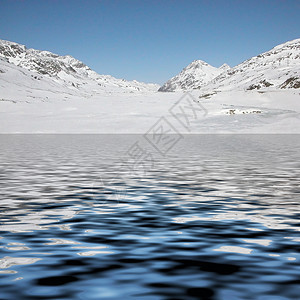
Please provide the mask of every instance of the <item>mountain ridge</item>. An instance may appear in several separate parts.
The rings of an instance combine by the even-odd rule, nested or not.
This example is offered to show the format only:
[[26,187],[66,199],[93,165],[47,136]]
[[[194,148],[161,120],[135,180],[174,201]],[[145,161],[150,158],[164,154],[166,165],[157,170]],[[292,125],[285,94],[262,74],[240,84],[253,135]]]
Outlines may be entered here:
[[72,86],[80,89],[81,87],[87,90],[86,85],[92,85],[91,88],[94,89],[98,87],[103,90],[106,86],[108,91],[113,90],[122,90],[126,92],[154,91],[158,89],[159,85],[155,84],[151,84],[135,81],[137,80],[128,81],[124,79],[118,79],[110,75],[101,75],[96,72],[79,60],[69,55],[60,56],[49,51],[45,51],[28,48],[24,45],[4,40],[0,40],[0,57],[9,63],[42,76],[48,77],[64,86]]
[[[151,84],[114,78],[110,75],[100,75],[82,62],[69,55],[61,56],[52,52],[33,49],[14,42],[0,40],[0,81],[5,79],[5,70],[19,75],[19,86],[22,85],[21,74],[30,78],[24,78],[24,82],[29,82],[32,78],[44,83],[39,89],[57,88],[62,87],[68,93],[74,93],[74,90],[85,97],[95,94],[108,93],[139,93],[161,91],[159,92],[181,91],[199,89],[206,92],[242,90],[260,90],[293,89],[300,88],[300,38],[276,46],[272,49],[250,58],[231,68],[226,63],[218,68],[212,66],[202,60],[195,60],[183,69],[180,73],[173,77],[160,87],[156,84]],[[4,62],[17,66],[17,68],[5,67]],[[23,73],[24,69],[32,73]],[[8,78],[14,78],[10,74]]]
[[159,91],[165,92],[166,91],[170,91],[187,90],[194,87],[204,85],[209,82],[218,75],[228,68],[231,68],[227,64],[223,64],[220,68],[216,68],[210,65],[202,60],[195,60],[186,67],[177,75],[168,80],[163,86],[159,88]]
[[300,88],[300,39],[296,39],[276,46],[270,50],[250,58],[231,68],[226,68],[226,64],[222,65],[219,69],[225,65],[223,71],[210,80],[201,82],[200,85],[198,80],[194,80],[195,74],[189,74],[188,82],[185,73],[185,71],[193,62],[185,68],[177,75],[168,80],[158,91],[171,92],[169,91],[199,89],[207,91],[220,90],[251,90],[255,89],[260,90],[273,89]]

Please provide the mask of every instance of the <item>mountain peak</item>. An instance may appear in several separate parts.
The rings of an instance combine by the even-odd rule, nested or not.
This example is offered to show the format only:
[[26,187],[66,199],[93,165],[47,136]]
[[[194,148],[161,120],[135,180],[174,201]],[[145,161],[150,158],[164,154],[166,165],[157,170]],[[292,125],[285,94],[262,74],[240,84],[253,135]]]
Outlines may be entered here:
[[219,90],[231,90],[240,89],[244,90],[261,89],[269,89],[298,88],[300,84],[300,39],[296,39],[279,45],[268,51],[251,58],[232,68],[228,65],[224,64],[217,69],[200,60],[195,60],[177,75],[165,83],[158,91],[171,91],[192,89]]
[[168,92],[180,90],[187,90],[201,87],[205,85],[222,72],[223,70],[216,68],[201,60],[195,60],[183,69],[180,73],[169,80],[159,89],[159,91]]
[[202,60],[195,60],[189,65],[210,65],[208,63]]
[[207,85],[206,89],[230,90],[239,89],[243,90],[264,89],[270,89],[295,88],[298,86],[300,79],[300,39],[296,39],[279,45],[270,50],[253,57],[230,69],[216,77],[212,82]]
[[108,75],[100,75],[91,69],[82,62],[69,55],[61,56],[48,51],[44,51],[26,48],[26,46],[13,42],[2,40],[0,40],[0,59],[3,59],[9,63],[27,70],[32,73],[32,78],[39,78],[40,81],[45,76],[61,86],[73,89],[83,89],[87,93],[91,93],[100,89],[101,92],[110,91],[134,92],[139,91],[154,91],[158,89],[158,85],[154,84],[148,84],[135,81],[129,81],[118,79]]
[[221,70],[226,70],[230,69],[230,66],[227,64],[226,63],[222,64],[219,68]]

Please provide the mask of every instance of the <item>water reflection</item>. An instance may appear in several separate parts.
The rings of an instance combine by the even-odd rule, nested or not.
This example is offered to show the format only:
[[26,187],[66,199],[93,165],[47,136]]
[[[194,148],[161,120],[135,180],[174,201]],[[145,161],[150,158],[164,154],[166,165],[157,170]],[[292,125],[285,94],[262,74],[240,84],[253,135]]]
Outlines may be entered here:
[[252,249],[236,246],[221,246],[221,247],[217,249],[213,249],[214,251],[229,252],[243,254],[251,254],[252,250],[253,251]]
[[[140,136],[11,136],[1,136],[0,167],[1,197],[0,208],[0,286],[2,299],[34,299],[42,297],[46,299],[118,299],[122,297],[142,299],[257,299],[275,299],[280,296],[290,299],[297,299],[299,292],[300,257],[299,252],[299,197],[300,191],[299,136],[186,136],[167,157],[156,156],[154,168],[142,176],[120,177],[119,158]],[[126,189],[126,198],[114,198],[114,192],[119,188]]]

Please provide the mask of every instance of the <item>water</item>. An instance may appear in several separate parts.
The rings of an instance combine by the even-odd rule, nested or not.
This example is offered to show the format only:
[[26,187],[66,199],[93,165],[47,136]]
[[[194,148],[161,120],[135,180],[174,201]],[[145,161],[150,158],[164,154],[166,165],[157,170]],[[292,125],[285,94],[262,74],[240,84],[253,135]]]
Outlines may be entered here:
[[[0,211],[0,299],[239,299],[299,299],[300,291],[300,227],[299,185],[300,162],[299,156],[300,137],[296,135],[205,135],[185,136],[163,157],[140,135],[2,135],[0,153],[1,186]],[[137,140],[152,153],[153,157],[150,162],[143,158],[144,166],[137,172],[130,171],[134,162],[122,163]]]

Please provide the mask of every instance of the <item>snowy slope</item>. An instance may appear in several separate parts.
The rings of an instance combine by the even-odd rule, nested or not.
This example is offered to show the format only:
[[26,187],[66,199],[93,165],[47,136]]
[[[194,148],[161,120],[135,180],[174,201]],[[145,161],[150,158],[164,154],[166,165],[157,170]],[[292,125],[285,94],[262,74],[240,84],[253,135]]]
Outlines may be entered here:
[[49,76],[43,76],[35,72],[20,67],[8,62],[2,58],[0,58],[0,101],[23,102],[29,102],[32,100],[37,100],[46,101],[58,98],[64,100],[75,97],[87,98],[91,95],[82,89],[80,90],[74,86],[58,80]]
[[[144,134],[156,125],[157,135],[162,130],[167,133],[170,128],[160,117],[164,117],[180,134],[189,133],[202,134],[221,133],[300,133],[300,110],[299,91],[291,89],[287,90],[269,91],[264,93],[254,90],[250,91],[226,92],[216,93],[208,99],[199,97],[200,91],[194,89],[191,93],[193,97],[201,102],[200,110],[195,110],[195,116],[189,108],[189,103],[184,100],[192,98],[182,92],[166,93],[146,93],[142,94],[132,93],[127,94],[97,95],[83,100],[79,98],[72,97],[62,102],[60,93],[56,95],[57,99],[39,101],[35,99],[14,102],[0,101],[0,133],[137,133]],[[179,100],[183,101],[181,107],[187,106],[186,113],[190,122],[188,130],[173,116],[168,112]],[[184,120],[184,114],[178,114],[179,119]],[[207,114],[202,113],[201,106],[206,109]]]
[[[119,93],[115,92],[107,93],[96,91],[92,93],[72,86],[63,86],[51,77],[43,76],[0,59],[0,133],[145,133],[163,116],[167,118],[180,133],[189,133],[175,118],[170,115],[170,110],[178,101],[182,101],[182,108],[186,105],[185,98],[190,99],[184,92],[164,93]],[[300,133],[300,100],[299,90],[291,89],[282,89],[275,91],[266,91],[262,93],[256,90],[219,92],[204,96],[201,90],[193,90],[192,94],[195,100],[200,102],[207,112],[205,117],[200,108],[195,119],[187,110],[187,112],[191,117],[191,133],[198,133],[296,133]]]
[[158,91],[167,92],[182,90],[189,90],[201,87],[201,86],[205,85],[209,82],[214,78],[225,71],[230,68],[227,64],[222,65],[220,68],[216,68],[201,60],[195,60],[189,65],[185,68],[177,75],[166,82]]
[[209,92],[217,90],[227,91],[244,90],[273,90],[295,88],[300,88],[300,38],[277,46],[271,50],[251,58],[232,68],[225,64],[217,69],[201,61],[194,61],[180,73],[165,83],[158,91],[170,91],[200,89]]
[[[259,56],[253,58],[231,69],[226,64],[217,69],[201,61],[196,61],[170,86],[174,93],[157,93],[157,85],[151,85],[117,79],[106,75],[100,75],[72,57],[60,57],[49,52],[27,49],[23,46],[8,42],[2,42],[0,62],[0,133],[145,133],[164,116],[179,133],[300,133],[300,90],[293,88],[298,86],[299,70],[299,39],[277,47]],[[190,122],[190,130],[186,129],[169,111],[179,113],[177,117],[188,117]],[[273,86],[249,89],[250,84],[259,84],[262,79],[273,84]],[[196,104],[196,118],[189,109],[191,102]],[[189,93],[185,93],[179,89],[188,89],[202,85]],[[197,111],[197,102],[202,106]],[[202,113],[204,106],[206,113]]]
[[[127,81],[123,79],[117,79],[108,75],[100,75],[98,74],[80,61],[68,55],[66,56],[60,56],[47,51],[41,51],[32,49],[28,49],[23,45],[8,41],[0,40],[0,51],[1,65],[4,64],[3,60],[9,63],[31,72],[30,77],[38,77],[40,81],[36,84],[42,83],[40,88],[48,90],[48,89],[45,85],[51,79],[52,84],[49,89],[57,88],[60,86],[60,88],[72,89],[73,88],[77,89],[77,93],[90,94],[92,91],[108,93],[113,92],[121,93],[136,92],[145,92],[157,90],[159,86],[155,84],[148,84],[135,81]],[[5,80],[5,73],[1,73],[1,77]],[[28,76],[29,73],[23,73],[24,76]],[[52,85],[54,80],[58,85]],[[24,78],[25,82],[29,80]]]
[[210,90],[245,90],[262,89],[267,90],[293,88],[300,88],[300,38],[277,46],[271,50],[249,59],[219,75],[206,86],[205,89]]

